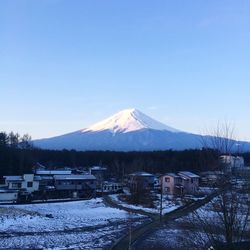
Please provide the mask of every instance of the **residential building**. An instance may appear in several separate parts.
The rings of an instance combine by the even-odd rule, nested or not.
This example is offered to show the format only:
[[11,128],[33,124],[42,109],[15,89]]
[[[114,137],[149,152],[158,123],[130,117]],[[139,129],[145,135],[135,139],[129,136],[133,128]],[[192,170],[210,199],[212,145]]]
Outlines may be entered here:
[[146,172],[140,171],[138,172],[134,172],[136,173],[129,174],[128,179],[128,185],[131,191],[138,191],[149,190],[154,188],[154,182],[155,176],[152,174]]
[[2,195],[0,195],[0,201],[5,199],[10,199],[14,198],[15,194],[11,194],[15,191],[17,195],[15,199],[21,202],[27,202],[36,199],[41,200],[45,200],[55,198],[89,198],[95,196],[96,190],[96,177],[90,174],[80,175],[73,174],[69,171],[54,170],[52,171],[48,170],[36,171],[36,173],[40,175],[29,174],[25,174],[22,176],[4,176],[5,184],[1,189],[2,191]]
[[199,185],[199,180],[200,176],[188,171],[181,171],[183,172],[179,172],[178,174],[181,178],[182,179],[183,191],[186,194],[194,194],[198,191]]
[[122,183],[114,182],[107,181],[103,182],[102,190],[101,192],[106,194],[111,193],[117,193],[122,192],[123,188],[123,187]]
[[225,172],[219,171],[204,171],[206,172],[201,172],[199,173],[200,177],[200,185],[205,186],[216,186],[221,184],[221,182],[224,182],[226,177],[224,173]]
[[191,172],[187,171],[182,171],[177,174],[173,173],[169,173],[165,174],[160,177],[160,183],[162,190],[163,194],[177,195],[190,194],[194,194],[198,191],[199,185],[199,176]]
[[72,173],[72,171],[70,170],[36,170],[35,174],[41,178],[40,181],[39,190],[53,190],[55,189],[54,182],[54,176],[57,175],[71,175]]
[[160,178],[160,183],[162,190],[162,191],[164,194],[168,194],[172,195],[179,194],[179,195],[183,194],[183,191],[182,178],[178,175],[174,173],[169,173],[162,175]]
[[96,185],[96,177],[92,175],[56,175],[55,174],[54,179],[55,190],[63,196],[67,196],[76,198],[77,197],[81,197],[79,198],[93,196],[95,195]]
[[17,201],[18,197],[18,190],[9,190],[5,188],[1,188],[0,191],[0,202],[13,202],[13,203]]
[[40,176],[36,176],[33,174],[25,174],[22,176],[6,176],[2,177],[5,179],[5,184],[9,190],[21,190],[31,193],[39,190],[39,181],[41,180]]
[[97,188],[101,189],[102,187],[103,182],[107,179],[107,168],[99,166],[94,166],[90,168],[90,174],[95,176],[96,178],[97,184]]
[[226,155],[222,155],[221,157],[220,155],[220,160],[223,165],[224,171],[227,173],[233,173],[234,171],[238,171],[240,169],[244,167],[244,158],[239,156]]

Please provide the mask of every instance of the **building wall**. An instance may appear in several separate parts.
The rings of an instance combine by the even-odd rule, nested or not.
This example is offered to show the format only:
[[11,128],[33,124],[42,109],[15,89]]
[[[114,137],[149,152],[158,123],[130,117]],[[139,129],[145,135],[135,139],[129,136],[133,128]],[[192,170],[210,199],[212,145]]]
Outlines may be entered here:
[[16,192],[2,192],[4,193],[0,193],[0,201],[16,201],[18,196],[18,193]]
[[38,190],[39,188],[39,181],[34,181],[34,174],[26,174],[24,175],[23,176],[23,180],[18,181],[6,180],[6,185],[7,185],[9,189],[25,189],[30,193]]
[[87,188],[87,187],[91,189],[95,189],[96,187],[96,181],[94,180],[56,180],[55,183],[55,188],[58,190],[83,190]]
[[6,181],[6,185],[8,186],[8,189],[18,189],[22,188],[22,183],[20,182]]
[[[172,195],[177,194],[179,195],[183,193],[186,194],[194,194],[198,191],[199,185],[199,178],[189,178],[185,176],[185,178],[182,178],[180,175],[180,178],[168,175],[165,175],[161,177],[161,183],[163,190],[163,194],[170,194]],[[179,189],[175,186],[177,185],[181,185],[184,187],[180,189]]]
[[102,190],[105,194],[106,191],[106,193],[113,192],[122,191],[123,186],[122,185],[121,183],[104,183],[102,189]]
[[152,189],[154,185],[154,176],[129,176],[129,180],[128,182],[129,186],[133,191],[137,191],[149,189]]
[[26,189],[29,192],[33,192],[38,190],[39,188],[39,181],[34,181],[34,174],[26,174],[23,176],[24,180],[22,183],[22,188]]
[[183,190],[185,194],[194,194],[198,191],[199,183],[199,179],[197,178],[191,178],[185,177],[185,178],[182,183],[183,187],[184,187]]
[[163,190],[162,189],[163,194],[169,194],[173,195],[175,190],[174,188],[175,186],[175,182],[174,177],[167,175],[165,175],[161,177],[161,185],[163,186],[161,186]]

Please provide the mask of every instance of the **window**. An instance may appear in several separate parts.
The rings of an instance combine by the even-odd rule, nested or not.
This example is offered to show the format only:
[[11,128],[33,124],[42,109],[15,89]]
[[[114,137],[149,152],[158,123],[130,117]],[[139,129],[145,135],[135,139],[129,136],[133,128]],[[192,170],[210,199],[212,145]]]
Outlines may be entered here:
[[33,182],[27,182],[27,187],[29,188],[33,187]]
[[12,183],[12,188],[21,188],[21,183]]
[[170,182],[170,178],[169,177],[165,177],[165,182]]

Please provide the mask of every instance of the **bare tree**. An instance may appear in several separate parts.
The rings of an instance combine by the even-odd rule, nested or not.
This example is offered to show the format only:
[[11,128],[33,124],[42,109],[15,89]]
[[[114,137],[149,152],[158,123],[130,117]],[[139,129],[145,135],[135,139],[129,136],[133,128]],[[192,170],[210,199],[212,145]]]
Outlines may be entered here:
[[32,139],[30,135],[29,134],[25,134],[21,137],[20,142],[20,147],[23,149],[28,149],[32,148]]
[[[207,151],[209,155],[210,160],[212,158],[215,163],[214,169],[223,170],[224,165],[220,158],[221,155],[225,155],[230,156],[235,152],[238,144],[236,138],[234,125],[231,123],[225,120],[224,122],[218,122],[216,127],[209,132],[205,133],[210,135],[205,136],[201,136],[201,144],[204,149],[208,149]],[[212,149],[213,151],[210,150]]]
[[[201,209],[192,213],[187,219],[185,223],[194,230],[185,230],[188,235],[186,243],[192,246],[193,249],[207,249],[211,246],[218,248],[218,244],[223,247],[223,244],[227,250],[231,250],[233,248],[233,244],[240,242],[247,237],[250,238],[249,216],[250,212],[250,208],[245,197],[246,190],[236,182],[233,182],[233,172],[228,175],[224,175],[224,178],[220,178],[217,186],[219,195],[207,204],[207,210]],[[216,128],[213,131],[211,136],[203,137],[202,141],[204,148],[212,148],[219,153],[214,155],[217,157],[218,166],[224,167],[220,160],[220,155],[223,154],[230,156],[234,151],[236,142],[234,135],[234,128],[230,123],[226,122],[222,124],[218,123]],[[240,181],[244,183],[244,179]]]
[[206,132],[207,136],[202,136],[201,139],[201,143],[204,149],[205,148],[211,148],[217,150],[222,154],[231,154],[237,142],[235,136],[235,129],[231,122],[226,121],[222,122],[219,121],[216,127],[210,131]]
[[17,133],[11,132],[9,134],[9,143],[10,147],[15,148],[17,148],[19,143],[20,137],[21,136]]
[[188,225],[189,230],[186,230],[186,246],[192,247],[192,249],[208,249],[208,247],[212,246],[216,249],[223,247],[228,250],[233,250],[233,243],[238,243],[250,237],[249,218],[250,212],[250,208],[244,194],[239,188],[231,187],[230,189],[222,193],[207,204],[206,209],[201,209],[194,212],[186,218],[184,219],[186,227]]

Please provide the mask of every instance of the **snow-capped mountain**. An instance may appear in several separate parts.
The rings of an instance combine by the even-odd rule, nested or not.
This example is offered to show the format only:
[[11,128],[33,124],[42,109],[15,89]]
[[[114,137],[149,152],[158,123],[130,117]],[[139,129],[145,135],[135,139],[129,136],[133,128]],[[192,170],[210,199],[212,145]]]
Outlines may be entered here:
[[[168,126],[155,120],[135,109],[126,109],[110,117],[87,128],[79,130],[75,132],[55,137],[37,140],[33,141],[35,146],[46,149],[71,149],[87,151],[88,150],[102,150],[125,151],[142,151],[165,150],[169,149],[178,150],[200,148],[202,147],[201,140],[201,135],[198,135],[184,132]],[[250,150],[250,143],[248,143],[248,147]]]
[[144,129],[152,129],[156,130],[165,131],[164,130],[172,132],[181,132],[173,128],[167,126],[153,119],[136,109],[127,109],[122,111],[121,111],[114,115],[100,122],[93,125],[86,129],[83,129],[82,132],[96,132],[101,131],[108,130],[113,133],[124,133],[141,130]]

